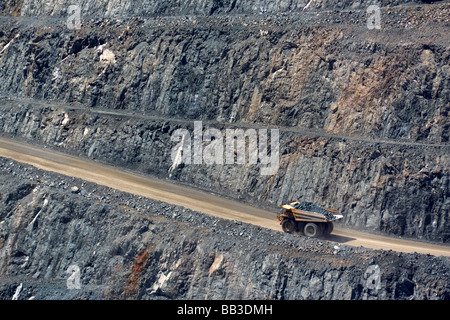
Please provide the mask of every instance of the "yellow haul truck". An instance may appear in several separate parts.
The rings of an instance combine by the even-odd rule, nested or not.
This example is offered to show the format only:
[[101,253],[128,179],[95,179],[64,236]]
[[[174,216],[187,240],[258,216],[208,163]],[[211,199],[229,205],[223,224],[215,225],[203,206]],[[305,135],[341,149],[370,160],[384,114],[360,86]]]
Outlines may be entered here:
[[296,231],[304,232],[302,233],[309,237],[318,237],[330,234],[333,230],[333,221],[335,221],[343,218],[343,215],[338,214],[338,210],[326,208],[324,208],[309,202],[303,202],[293,201],[288,204],[279,205],[286,210],[278,216],[280,223],[284,232],[289,233]]

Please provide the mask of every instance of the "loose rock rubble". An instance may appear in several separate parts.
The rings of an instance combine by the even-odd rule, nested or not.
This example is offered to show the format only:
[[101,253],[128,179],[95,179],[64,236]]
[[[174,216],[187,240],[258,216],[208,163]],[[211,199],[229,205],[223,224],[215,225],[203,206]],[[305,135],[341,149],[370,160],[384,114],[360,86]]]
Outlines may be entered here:
[[310,202],[302,201],[304,202],[300,202],[294,205],[294,208],[297,209],[302,210],[309,211],[322,214],[323,215],[329,220],[333,220],[334,216],[329,212],[322,207],[316,204]]

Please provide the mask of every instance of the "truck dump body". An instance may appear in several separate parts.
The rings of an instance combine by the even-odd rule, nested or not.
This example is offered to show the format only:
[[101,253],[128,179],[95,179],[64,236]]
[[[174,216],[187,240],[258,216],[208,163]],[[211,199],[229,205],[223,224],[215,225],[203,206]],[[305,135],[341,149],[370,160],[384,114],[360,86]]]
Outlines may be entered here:
[[[334,215],[340,211],[336,210],[337,209],[323,208],[309,202],[302,202],[294,201],[289,204],[284,204],[279,207],[286,209],[285,213],[289,211],[292,212],[296,221],[319,221],[324,222],[338,220],[344,217],[341,215]],[[303,210],[299,208],[307,208],[311,210]]]

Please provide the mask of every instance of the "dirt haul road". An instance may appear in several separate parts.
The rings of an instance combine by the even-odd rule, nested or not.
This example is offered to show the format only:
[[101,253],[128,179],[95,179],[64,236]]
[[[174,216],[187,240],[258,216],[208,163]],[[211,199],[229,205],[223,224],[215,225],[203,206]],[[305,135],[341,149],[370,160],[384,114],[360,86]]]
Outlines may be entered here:
[[[4,138],[0,138],[0,156],[29,164],[38,168],[85,180],[119,190],[181,206],[207,214],[230,220],[237,220],[266,228],[282,231],[276,216],[276,212],[264,210],[248,205],[205,192],[163,181],[115,167],[110,166],[43,148]],[[438,256],[450,256],[450,247],[446,246],[406,240],[370,234],[336,227],[328,240],[354,246],[361,246],[369,248],[430,254]]]

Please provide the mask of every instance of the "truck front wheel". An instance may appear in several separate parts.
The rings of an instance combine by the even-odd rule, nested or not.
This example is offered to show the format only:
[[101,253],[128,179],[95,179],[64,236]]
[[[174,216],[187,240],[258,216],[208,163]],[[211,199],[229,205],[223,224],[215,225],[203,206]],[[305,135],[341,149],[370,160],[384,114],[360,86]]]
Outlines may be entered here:
[[308,223],[304,226],[304,232],[305,236],[312,237],[316,237],[314,238],[320,237],[322,233],[322,229],[320,225],[312,222]]
[[282,223],[282,227],[283,231],[287,233],[291,233],[295,231],[295,221],[291,219],[284,219]]

